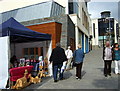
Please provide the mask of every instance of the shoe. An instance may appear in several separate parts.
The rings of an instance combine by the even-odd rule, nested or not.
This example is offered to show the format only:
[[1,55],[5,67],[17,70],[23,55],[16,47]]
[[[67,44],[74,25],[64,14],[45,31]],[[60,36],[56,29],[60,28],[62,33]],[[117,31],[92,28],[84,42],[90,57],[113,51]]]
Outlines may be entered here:
[[54,80],[54,82],[59,82],[56,80]]
[[111,74],[107,74],[110,76],[111,76]]
[[78,79],[78,77],[75,78]]
[[104,76],[107,77],[106,73]]
[[79,78],[76,80],[80,81],[82,79]]

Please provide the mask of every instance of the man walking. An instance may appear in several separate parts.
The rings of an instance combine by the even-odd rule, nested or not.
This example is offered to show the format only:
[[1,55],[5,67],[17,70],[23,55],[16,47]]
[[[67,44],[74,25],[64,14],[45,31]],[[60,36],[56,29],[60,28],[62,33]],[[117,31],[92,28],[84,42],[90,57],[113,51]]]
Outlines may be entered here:
[[84,59],[84,55],[85,57],[84,53],[81,48],[83,47],[79,44],[78,45],[78,49],[74,51],[73,56],[76,68],[76,79],[80,80],[81,78],[81,72]]
[[111,71],[112,57],[112,47],[110,46],[110,42],[108,41],[107,40],[106,45],[103,49],[103,53],[104,67],[104,76],[107,77],[108,75],[111,76]]
[[[57,82],[58,81],[57,76],[58,72],[58,68],[61,72],[61,68],[63,64],[63,62],[67,60],[67,57],[66,57],[64,49],[62,48],[61,47],[60,43],[57,43],[56,46],[57,47],[53,49],[50,59],[50,63],[52,63],[53,69],[53,74],[54,82]],[[62,80],[63,79],[63,75],[60,71],[59,73],[59,79]]]

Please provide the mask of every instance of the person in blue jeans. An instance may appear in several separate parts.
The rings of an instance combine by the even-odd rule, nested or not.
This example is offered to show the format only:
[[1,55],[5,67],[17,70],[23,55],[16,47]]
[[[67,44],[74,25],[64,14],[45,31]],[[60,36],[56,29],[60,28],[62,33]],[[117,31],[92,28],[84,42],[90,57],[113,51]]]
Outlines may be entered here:
[[81,78],[81,71],[83,63],[84,57],[84,53],[81,48],[83,47],[79,44],[78,45],[78,49],[74,51],[73,56],[76,68],[76,79],[80,80]]
[[58,80],[57,73],[58,75],[58,69],[59,71],[59,79],[62,80],[63,80],[63,73],[61,73],[61,69],[63,65],[63,62],[66,61],[67,61],[67,57],[66,57],[64,49],[62,48],[61,47],[60,43],[57,43],[56,46],[56,48],[54,48],[50,57],[50,61],[49,59],[50,63],[52,63],[53,68],[52,71],[53,69],[53,74],[54,82],[57,82]]

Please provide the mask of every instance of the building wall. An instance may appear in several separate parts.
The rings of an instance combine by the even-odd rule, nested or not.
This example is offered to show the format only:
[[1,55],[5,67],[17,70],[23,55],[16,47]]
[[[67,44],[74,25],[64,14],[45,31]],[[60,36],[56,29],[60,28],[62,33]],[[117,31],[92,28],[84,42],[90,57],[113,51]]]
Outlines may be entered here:
[[[5,12],[1,13],[0,14],[1,15],[0,20],[3,20],[1,21],[0,22],[1,23],[2,23],[6,21],[7,20],[12,17],[16,19],[16,20],[20,22],[27,21],[35,19],[38,19],[48,17],[59,16],[57,15],[65,14],[65,10],[64,7],[53,1],[46,1],[48,2],[43,2],[36,4],[35,4],[28,6],[20,8]],[[24,13],[24,18],[23,16]]]
[[[92,32],[91,33],[93,37],[92,40],[92,45],[94,46],[98,46],[98,45],[102,47],[103,45],[103,36],[99,36],[99,31],[98,26],[99,28],[98,23],[98,18],[94,19],[92,21]],[[114,35],[114,39],[111,40],[115,40],[114,41],[116,44],[118,42],[117,38],[116,27],[117,22],[118,23],[114,18],[114,27],[113,25],[114,29],[113,27]],[[93,24],[95,24],[95,34],[94,31]],[[104,35],[104,42],[105,44],[106,37]],[[101,38],[101,42],[100,40]]]
[[118,23],[115,19],[114,22],[114,30],[115,38],[114,39],[116,44],[118,42],[117,35],[117,29],[116,24]]
[[[77,0],[79,1],[77,3],[76,0],[73,0],[73,15],[71,11],[70,14],[71,12],[70,17],[71,18],[76,27],[75,30],[76,28],[75,32],[76,30],[76,35],[75,33],[76,39],[76,47],[77,49],[77,45],[80,43],[81,44],[83,48],[82,48],[85,53],[88,52],[89,48],[89,34],[91,22],[91,19],[90,19],[86,4],[84,1],[85,0],[81,1]],[[83,37],[81,37],[82,34]]]
[[69,17],[68,15],[67,17],[67,26],[68,24],[67,29],[67,37],[68,35],[67,39],[68,41],[67,42],[67,46],[71,46],[71,49],[74,50],[75,50],[75,27],[72,21]]
[[[99,37],[98,26],[98,19],[93,19],[92,21],[92,45],[94,46],[98,46],[99,45],[98,40],[99,40],[98,35]],[[95,27],[93,28],[94,25],[93,24],[95,24]]]
[[[87,45],[88,43],[85,41],[86,38],[85,38],[85,36],[87,36],[87,38],[89,38],[89,32],[88,32],[89,30],[88,30],[84,27],[84,25],[81,23],[81,18],[79,18],[77,14],[70,14],[69,16],[70,16],[71,19],[72,19],[73,22],[75,25],[76,28],[75,28],[76,30],[75,31],[77,32],[75,33],[75,38],[77,39],[75,41],[76,41],[76,49],[77,49],[77,46],[79,43],[82,45],[83,48],[83,50],[85,53],[88,52],[89,48],[87,48],[86,46],[89,46],[89,45]],[[84,37],[81,37],[81,35],[83,35]],[[87,51],[86,48],[87,48]],[[88,41],[89,42],[89,40]],[[81,34],[82,33],[82,34]],[[82,42],[81,41],[82,41]],[[81,43],[80,43],[81,42]],[[86,44],[87,43],[87,44]]]
[[[70,17],[75,25],[77,25],[75,29],[77,30],[75,30],[76,32],[75,37],[76,35],[76,41],[75,39],[76,43],[76,49],[78,44],[79,42],[79,38],[80,40],[79,34],[76,34],[82,32],[84,33],[84,37],[86,35],[89,39],[89,31],[91,22],[89,21],[91,21],[89,15],[87,7],[85,1],[84,3],[85,0],[80,1],[82,0],[53,0],[58,3],[64,7],[65,7],[65,13],[68,14],[73,14],[71,15],[70,16]],[[70,13],[69,10],[69,3],[70,3],[73,2],[73,13]],[[86,46],[86,42],[84,42],[85,44]],[[84,51],[86,50],[85,48]],[[77,29],[78,28],[80,29]],[[81,31],[78,31],[79,30]]]
[[[119,26],[119,33],[118,42],[120,45],[120,23]],[[119,1],[119,3],[120,3],[120,2]]]
[[[66,40],[69,38],[67,37],[72,38],[73,38],[74,41],[75,39],[75,27],[74,23],[73,23],[68,15],[64,14],[62,15],[61,15],[54,17],[50,17],[41,19],[31,20],[32,21],[21,22],[23,25],[28,26],[42,24],[50,22],[57,22],[62,24],[62,28],[60,29],[62,29],[61,34],[61,38],[60,42],[63,48],[66,49],[69,44],[70,44],[70,40]],[[69,20],[69,24],[68,22]]]
[[56,43],[59,42],[60,42],[61,34],[62,24],[54,22],[49,23],[41,24],[36,25],[26,26],[30,29],[38,32],[45,33],[53,35],[52,36],[52,48],[55,48],[56,47]]

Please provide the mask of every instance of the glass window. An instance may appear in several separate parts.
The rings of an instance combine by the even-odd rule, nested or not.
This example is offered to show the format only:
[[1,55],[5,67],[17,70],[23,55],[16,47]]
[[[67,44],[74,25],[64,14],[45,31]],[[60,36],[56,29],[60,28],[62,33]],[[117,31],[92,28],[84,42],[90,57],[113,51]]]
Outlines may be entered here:
[[73,1],[69,2],[69,14],[73,14],[74,12]]
[[43,47],[37,48],[38,47],[34,48],[25,48],[23,49],[24,53],[25,54],[23,54],[26,59],[34,59],[38,60],[39,56],[43,56]]

